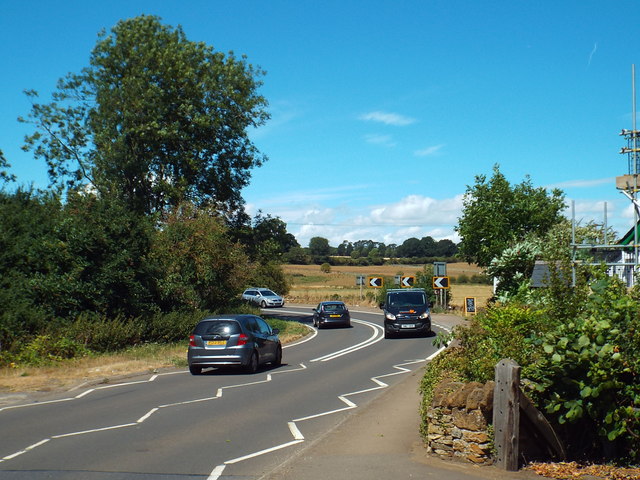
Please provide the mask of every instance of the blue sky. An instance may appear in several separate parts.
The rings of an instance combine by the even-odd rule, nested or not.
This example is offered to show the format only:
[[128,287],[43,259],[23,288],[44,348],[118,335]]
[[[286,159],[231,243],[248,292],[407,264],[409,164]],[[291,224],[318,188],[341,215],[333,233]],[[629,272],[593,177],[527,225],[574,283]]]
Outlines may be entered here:
[[19,148],[30,128],[15,119],[28,114],[30,105],[22,90],[36,89],[46,101],[59,78],[86,67],[99,30],[108,30],[120,20],[147,13],[160,16],[165,24],[182,26],[189,40],[205,42],[219,51],[247,55],[249,62],[267,71],[261,93],[269,100],[270,122],[250,135],[269,161],[252,172],[251,185],[242,192],[251,215],[260,210],[283,219],[303,247],[314,236],[326,237],[334,247],[344,241],[371,240],[397,244],[410,237],[459,240],[453,231],[461,212],[461,196],[479,173],[490,176],[495,163],[511,183],[520,183],[528,174],[536,187],[560,187],[575,204],[577,220],[603,222],[606,202],[608,224],[622,234],[634,223],[630,201],[615,189],[615,177],[628,173],[627,158],[617,152],[625,145],[619,131],[632,128],[632,65],[640,63],[638,48],[639,1],[474,1],[290,0],[126,1],[92,2],[69,0],[62,2],[0,0],[0,55],[3,67],[0,92],[0,145],[20,185],[47,186],[46,167]]

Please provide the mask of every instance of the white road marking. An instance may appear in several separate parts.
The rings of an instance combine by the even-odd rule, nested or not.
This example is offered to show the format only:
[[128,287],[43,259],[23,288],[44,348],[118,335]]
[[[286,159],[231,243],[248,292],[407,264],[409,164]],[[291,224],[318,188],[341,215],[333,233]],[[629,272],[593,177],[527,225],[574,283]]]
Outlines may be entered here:
[[139,419],[138,419],[136,423],[142,423],[147,419],[154,413],[159,410],[160,407],[156,408],[154,408],[149,411],[149,412]]
[[138,425],[136,423],[130,423],[124,424],[111,426],[100,428],[92,429],[81,431],[67,433],[65,434],[55,435],[50,438],[56,439],[87,434],[92,433],[107,431],[117,429],[130,427]]
[[[350,409],[357,408],[357,404],[351,401],[347,397],[369,392],[388,387],[380,378],[402,374],[412,371],[402,366],[429,361],[443,351],[447,347],[442,347],[433,354],[426,358],[407,362],[392,366],[400,371],[377,376],[370,379],[379,386],[368,389],[345,393],[337,397],[348,406],[344,408],[328,411],[290,421],[288,426],[294,440],[289,442],[233,459],[215,467],[209,476],[207,480],[217,480],[227,465],[234,464],[304,442],[306,440],[295,423],[345,411]],[[142,423],[161,408],[165,408],[199,402],[213,400],[222,397],[224,389],[229,389],[269,382],[273,379],[270,373],[265,380],[227,386],[219,388],[215,397],[211,397],[163,405],[152,409],[135,423],[124,424],[57,435],[42,440],[20,451],[0,459],[0,463],[16,457],[45,444],[52,439],[56,439],[136,426]],[[368,326],[374,330],[374,334],[366,341],[348,348],[310,361],[327,361],[372,345],[381,340],[382,336],[378,337],[383,328],[374,323],[355,319],[352,321]],[[181,373],[187,373],[186,372],[169,372],[165,374],[155,374],[148,380],[129,382],[104,386],[88,390],[74,397],[39,403],[4,407],[0,411],[8,409],[63,402],[81,398],[97,390],[105,389],[151,382],[161,375]],[[305,364],[300,364],[300,368],[272,373],[277,374],[289,373],[306,369]],[[441,328],[450,331],[448,327],[437,325]]]
[[227,465],[230,465],[244,461],[269,453],[297,444],[304,442],[304,440],[295,440],[290,442],[279,445],[243,456],[235,459],[230,460],[223,462]]
[[226,466],[227,465],[217,465],[213,470],[209,476],[207,480],[218,480],[218,479],[222,474]]
[[311,362],[315,362],[319,361],[323,362],[335,359],[341,356],[352,353],[361,349],[366,348],[383,339],[382,335],[383,331],[382,327],[374,323],[361,320],[353,319],[353,323],[359,323],[372,328],[374,332],[372,336],[365,341],[336,352],[331,353],[311,360]]
[[288,423],[289,428],[295,440],[304,440],[304,437],[297,427],[295,423],[293,421]]

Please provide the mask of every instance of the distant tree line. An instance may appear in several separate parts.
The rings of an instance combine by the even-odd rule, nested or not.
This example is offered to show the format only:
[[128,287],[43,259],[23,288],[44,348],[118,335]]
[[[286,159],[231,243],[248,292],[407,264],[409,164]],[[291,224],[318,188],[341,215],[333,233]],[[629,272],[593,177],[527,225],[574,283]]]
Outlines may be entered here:
[[330,246],[328,239],[321,237],[311,237],[308,248],[292,247],[283,257],[285,262],[295,264],[318,264],[327,263],[335,265],[341,264],[354,265],[381,265],[385,263],[428,263],[441,260],[446,261],[452,261],[458,252],[458,246],[449,239],[435,240],[430,235],[420,239],[414,238],[409,238],[399,245],[395,244],[386,245],[383,243],[370,240],[359,240],[355,242],[344,241],[337,247]]

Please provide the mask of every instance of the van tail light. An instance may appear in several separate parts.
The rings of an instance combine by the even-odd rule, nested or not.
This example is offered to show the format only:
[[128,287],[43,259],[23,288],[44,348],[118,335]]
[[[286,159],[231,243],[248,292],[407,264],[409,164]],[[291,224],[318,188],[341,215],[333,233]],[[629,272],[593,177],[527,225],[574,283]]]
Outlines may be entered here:
[[195,335],[190,335],[189,340],[189,346],[196,347],[195,339]]
[[237,344],[238,346],[242,346],[247,344],[249,340],[249,337],[245,334],[240,334],[238,338]]

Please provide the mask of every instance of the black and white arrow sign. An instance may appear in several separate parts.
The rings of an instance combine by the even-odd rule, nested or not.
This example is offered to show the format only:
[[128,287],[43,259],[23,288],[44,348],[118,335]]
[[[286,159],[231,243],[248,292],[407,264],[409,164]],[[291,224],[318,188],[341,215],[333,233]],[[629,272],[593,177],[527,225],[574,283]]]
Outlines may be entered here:
[[372,287],[378,288],[382,287],[383,283],[383,278],[381,277],[369,277],[369,286]]
[[400,283],[402,288],[406,288],[411,287],[414,285],[415,277],[411,276],[403,276]]
[[433,277],[433,288],[436,289],[448,289],[449,287],[449,277],[445,276],[446,277]]

